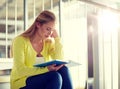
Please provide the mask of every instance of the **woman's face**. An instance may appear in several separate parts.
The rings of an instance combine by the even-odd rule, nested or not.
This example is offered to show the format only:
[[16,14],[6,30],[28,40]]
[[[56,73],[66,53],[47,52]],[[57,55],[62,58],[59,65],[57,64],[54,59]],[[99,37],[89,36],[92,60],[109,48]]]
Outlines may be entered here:
[[51,37],[53,31],[55,27],[55,22],[48,22],[48,23],[41,25],[40,26],[38,30],[38,34],[39,34],[41,38],[42,36],[42,39],[46,39],[50,37]]

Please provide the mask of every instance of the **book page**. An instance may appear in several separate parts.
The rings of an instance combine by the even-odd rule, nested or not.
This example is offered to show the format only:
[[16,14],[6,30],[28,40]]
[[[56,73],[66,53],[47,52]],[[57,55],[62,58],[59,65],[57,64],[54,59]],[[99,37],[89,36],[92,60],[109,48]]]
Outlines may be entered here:
[[81,64],[71,60],[69,60],[68,64],[66,64],[67,67],[80,66]]

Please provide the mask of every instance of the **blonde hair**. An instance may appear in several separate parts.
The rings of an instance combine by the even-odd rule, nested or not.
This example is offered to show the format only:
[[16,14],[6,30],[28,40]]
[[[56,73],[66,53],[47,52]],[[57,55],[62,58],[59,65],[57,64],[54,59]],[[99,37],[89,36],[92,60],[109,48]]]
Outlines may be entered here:
[[35,33],[37,29],[36,24],[36,22],[38,22],[42,25],[48,23],[48,22],[52,22],[53,20],[53,23],[56,19],[55,15],[53,15],[55,14],[49,11],[45,10],[46,11],[42,11],[35,20],[33,24],[23,33],[21,35],[25,37],[29,37],[29,38],[33,36]]

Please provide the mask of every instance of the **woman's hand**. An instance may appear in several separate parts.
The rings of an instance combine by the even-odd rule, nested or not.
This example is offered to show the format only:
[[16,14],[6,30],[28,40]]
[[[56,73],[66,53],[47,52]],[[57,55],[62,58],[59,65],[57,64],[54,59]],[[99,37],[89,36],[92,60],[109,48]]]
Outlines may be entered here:
[[57,64],[52,64],[54,65],[47,66],[48,70],[51,71],[56,71],[60,69],[60,68],[64,66],[64,64],[57,66],[55,65]]
[[58,34],[56,30],[54,29],[52,33],[51,37],[55,38],[58,37]]

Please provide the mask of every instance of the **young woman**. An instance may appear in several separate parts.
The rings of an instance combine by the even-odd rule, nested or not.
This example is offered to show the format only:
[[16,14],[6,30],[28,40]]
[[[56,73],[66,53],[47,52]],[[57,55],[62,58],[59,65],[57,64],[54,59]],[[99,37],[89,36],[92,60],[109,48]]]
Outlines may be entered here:
[[63,59],[63,54],[62,45],[60,41],[60,37],[59,37],[57,32],[55,29],[55,23],[56,19],[54,14],[52,12],[48,11],[44,11],[40,13],[33,23],[30,28],[20,35],[16,37],[13,41],[12,48],[12,56],[14,60],[14,64],[11,73],[11,89],[73,89],[71,79],[70,77],[68,68],[64,65],[61,65],[57,66],[54,64],[49,66],[43,67],[35,67],[33,66],[36,62],[38,60],[42,62],[45,62],[56,59]]

